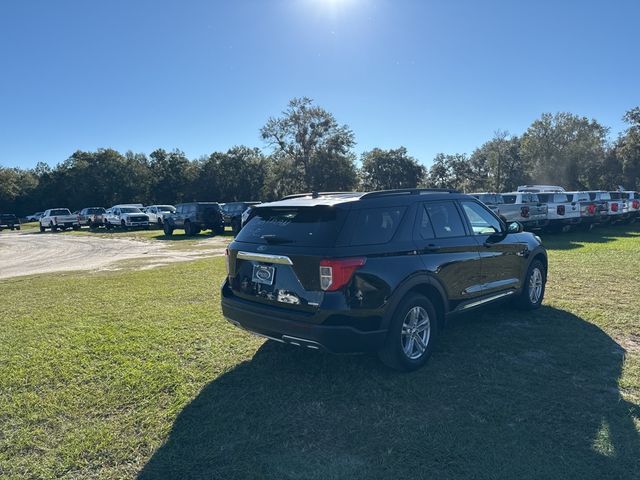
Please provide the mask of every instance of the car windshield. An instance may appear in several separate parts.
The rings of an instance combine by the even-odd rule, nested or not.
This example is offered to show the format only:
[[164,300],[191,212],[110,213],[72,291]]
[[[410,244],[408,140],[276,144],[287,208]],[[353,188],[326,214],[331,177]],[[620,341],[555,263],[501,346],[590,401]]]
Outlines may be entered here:
[[55,209],[50,211],[50,215],[55,216],[71,215],[71,212],[67,209]]
[[142,213],[140,209],[136,207],[124,207],[120,209],[121,213]]
[[172,206],[158,206],[157,209],[158,211],[163,212],[167,212],[174,213],[176,209]]
[[237,238],[239,242],[258,243],[270,243],[274,244],[281,243],[310,246],[326,246],[333,245],[344,222],[344,211],[333,207],[316,206],[312,207],[270,207],[256,208],[254,215],[244,228],[240,232]]

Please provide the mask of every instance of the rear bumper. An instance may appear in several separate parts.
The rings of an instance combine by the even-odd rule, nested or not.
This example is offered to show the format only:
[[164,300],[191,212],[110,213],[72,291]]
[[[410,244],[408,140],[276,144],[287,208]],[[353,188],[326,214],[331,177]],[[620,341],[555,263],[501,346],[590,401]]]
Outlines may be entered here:
[[377,350],[382,347],[386,337],[386,330],[368,331],[361,331],[351,327],[343,326],[329,326],[321,324],[311,323],[307,314],[288,311],[284,313],[276,308],[243,300],[236,297],[230,291],[226,282],[222,287],[221,304],[224,317],[233,324],[250,332],[278,341],[306,347],[313,349],[321,349],[334,353],[357,353]]

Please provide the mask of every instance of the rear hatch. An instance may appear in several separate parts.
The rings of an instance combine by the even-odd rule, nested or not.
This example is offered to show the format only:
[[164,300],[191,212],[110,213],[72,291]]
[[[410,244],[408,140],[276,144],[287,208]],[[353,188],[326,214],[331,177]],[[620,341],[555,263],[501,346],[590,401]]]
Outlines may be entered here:
[[[324,296],[324,291],[321,287],[320,269],[321,263],[333,249],[344,224],[348,209],[332,206],[312,206],[262,207],[256,208],[251,219],[240,232],[228,250],[229,286],[234,295],[244,300],[312,313],[316,311]],[[334,269],[333,273],[336,278],[339,271]]]

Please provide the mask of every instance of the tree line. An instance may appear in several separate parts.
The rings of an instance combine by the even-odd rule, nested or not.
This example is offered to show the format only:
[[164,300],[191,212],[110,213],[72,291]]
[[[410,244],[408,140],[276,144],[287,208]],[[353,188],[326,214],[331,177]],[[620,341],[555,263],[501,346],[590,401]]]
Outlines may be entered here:
[[157,149],[148,155],[129,151],[123,154],[108,147],[91,152],[76,151],[68,159],[53,167],[41,162],[31,169],[0,167],[0,210],[24,214],[57,206],[65,206],[74,210],[87,206],[108,206],[119,203],[170,204],[196,200],[210,200],[222,202],[245,200],[273,200],[288,194],[306,191],[339,191],[426,187],[454,188],[464,191],[508,191],[523,183],[545,183],[560,184],[572,189],[613,189],[620,185],[630,189],[640,189],[640,106],[630,110],[622,117],[629,127],[614,140],[608,138],[609,129],[594,120],[568,113],[543,114],[520,136],[501,131],[471,153],[437,154],[429,169],[410,155],[404,147],[388,150],[377,148],[365,152],[358,158],[354,152],[355,134],[348,126],[337,122],[333,115],[307,98],[294,98],[279,117],[269,118],[259,133],[267,148],[237,146],[196,159],[190,159],[180,150]]

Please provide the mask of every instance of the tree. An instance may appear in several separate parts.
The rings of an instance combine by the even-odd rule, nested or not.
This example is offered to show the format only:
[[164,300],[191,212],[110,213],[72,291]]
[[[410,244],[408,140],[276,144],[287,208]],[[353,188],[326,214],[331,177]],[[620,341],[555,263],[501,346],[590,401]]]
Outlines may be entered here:
[[608,129],[596,121],[568,113],[558,113],[554,115],[545,113],[529,127],[523,136],[520,152],[524,160],[531,165],[531,174],[533,182],[560,184],[572,189],[603,188],[599,183],[605,154]]
[[417,160],[407,155],[407,151],[405,147],[400,147],[396,149],[386,150],[375,148],[368,152],[362,153],[361,185],[364,190],[381,190],[401,188],[415,188],[423,181],[426,171],[425,167],[419,164]]
[[640,107],[636,107],[627,111],[623,118],[624,121],[629,124],[629,128],[619,137],[613,148],[613,154],[618,161],[617,166],[621,167],[621,177],[620,182],[627,188],[635,189],[640,188]]
[[255,200],[259,198],[265,179],[268,163],[259,149],[242,146],[235,146],[225,153],[215,152],[198,164],[195,185],[195,189],[198,193],[198,197],[202,199],[214,199],[225,202],[244,200]]
[[470,191],[473,184],[473,173],[471,169],[471,164],[468,158],[465,154],[457,154],[447,155],[439,152],[436,156],[425,182],[427,186],[438,188],[452,188],[464,191]]
[[273,150],[273,162],[280,162],[294,175],[301,175],[302,190],[313,191],[331,189],[335,186],[346,186],[348,190],[353,187],[356,179],[356,170],[351,150],[355,143],[353,133],[348,126],[338,124],[333,115],[322,108],[313,104],[311,98],[293,98],[280,118],[269,118],[261,132],[261,136]]
[[168,152],[163,149],[157,149],[150,154],[150,161],[149,165],[153,179],[151,189],[152,196],[155,202],[169,204],[195,200],[193,191],[190,187],[195,179],[196,171],[195,165],[191,163],[182,151],[176,149],[170,152]]
[[476,190],[483,190],[501,192],[514,190],[517,186],[527,183],[528,177],[528,166],[523,160],[520,154],[520,139],[515,136],[511,136],[505,131],[496,131],[493,138],[474,151],[470,158],[470,167],[473,173],[471,178],[473,179],[471,189]]

